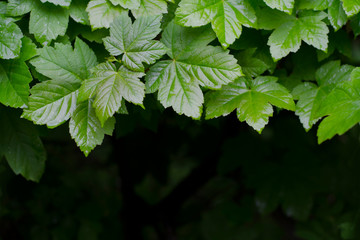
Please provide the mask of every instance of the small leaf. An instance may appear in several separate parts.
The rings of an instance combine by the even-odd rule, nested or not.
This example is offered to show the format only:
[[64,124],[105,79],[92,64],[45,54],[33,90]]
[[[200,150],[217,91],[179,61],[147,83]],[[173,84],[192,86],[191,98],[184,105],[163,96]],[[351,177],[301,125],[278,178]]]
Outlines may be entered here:
[[339,30],[340,28],[346,24],[347,20],[347,16],[342,6],[342,2],[341,4],[340,0],[328,0],[330,1],[328,11],[328,17],[332,26],[334,27],[335,31]]
[[69,123],[70,132],[71,136],[75,141],[80,149],[84,152],[86,157],[97,145],[101,145],[105,134],[111,135],[115,126],[115,119],[111,118],[106,121],[103,128],[98,119],[92,106],[92,100],[88,100],[80,103],[79,102],[77,106]]
[[226,48],[236,40],[240,36],[242,29],[242,25],[255,27],[256,18],[255,11],[247,0],[215,0],[211,1],[203,0],[182,0],[179,5],[179,7],[176,12],[176,21],[183,26],[187,26],[196,27],[205,25],[211,22],[212,27],[216,34],[222,46]]
[[142,0],[110,0],[111,3],[116,6],[117,5],[119,5],[124,8],[129,9],[138,9],[140,6],[140,1]]
[[91,0],[88,4],[86,10],[88,13],[91,26],[93,30],[101,28],[108,28],[111,26],[110,25],[117,16],[126,11],[126,10],[119,6],[115,6],[110,3],[109,0]]
[[113,55],[122,55],[122,61],[126,67],[134,71],[144,71],[144,67],[142,63],[151,64],[161,57],[166,53],[166,47],[160,42],[152,40],[154,38],[160,33],[160,22],[161,18],[160,16],[150,17],[140,17],[132,24],[130,17],[124,13],[111,24],[110,33],[110,37],[105,38],[104,41],[105,48]]
[[14,23],[12,19],[6,18],[0,15],[0,36],[1,34],[0,43],[0,58],[5,59],[11,59],[15,58],[19,56],[22,44],[21,40],[23,36],[23,35],[20,28]]
[[295,110],[295,105],[292,97],[286,88],[276,82],[278,78],[272,77],[258,77],[253,80],[248,80],[245,78],[238,78],[235,82],[223,87],[222,90],[210,92],[206,95],[206,119],[209,119],[221,116],[226,116],[236,109],[237,109],[237,115],[240,121],[245,121],[257,131],[260,133],[268,122],[269,117],[273,115],[273,109],[271,105],[290,110]]
[[112,117],[121,106],[121,101],[123,97],[126,100],[135,104],[142,105],[145,94],[145,85],[138,79],[144,75],[142,72],[133,72],[122,66],[118,69],[111,63],[107,62],[98,65],[94,68],[92,77],[86,80],[80,90],[80,99],[88,98],[95,95],[95,99],[93,104],[96,110],[96,114],[100,120],[102,127],[109,118]]
[[8,0],[7,10],[7,14],[10,16],[20,16],[28,13],[35,7],[36,1],[34,0]]
[[291,14],[294,7],[294,0],[264,0],[264,1],[269,7],[279,9],[277,10],[283,11],[289,14]]
[[164,13],[167,13],[167,4],[165,0],[140,0],[140,6],[138,9],[134,9],[131,11],[133,15],[137,18],[141,16],[155,16],[160,15]]
[[72,0],[72,2],[69,9],[70,13],[70,17],[76,22],[86,25],[90,25],[89,17],[87,11],[86,13],[87,1],[81,0]]
[[345,11],[348,16],[352,16],[358,13],[359,13],[360,9],[360,0],[342,0],[343,4],[343,7]]
[[41,2],[46,3],[46,2],[53,3],[53,4],[65,7],[69,7],[71,3],[71,0],[41,0]]

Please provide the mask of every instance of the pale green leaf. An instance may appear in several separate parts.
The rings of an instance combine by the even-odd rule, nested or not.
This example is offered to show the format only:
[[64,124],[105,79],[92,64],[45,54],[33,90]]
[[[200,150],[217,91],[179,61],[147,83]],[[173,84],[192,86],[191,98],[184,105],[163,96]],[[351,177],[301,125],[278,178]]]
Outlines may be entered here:
[[330,1],[328,11],[328,17],[332,26],[334,27],[335,31],[339,30],[340,28],[346,24],[347,20],[347,16],[342,6],[342,2],[341,4],[340,0],[328,0]]
[[359,13],[360,9],[360,0],[342,0],[343,4],[343,7],[345,11],[348,16],[352,16],[358,13]]
[[31,64],[35,66],[37,71],[42,74],[52,79],[76,82],[81,81],[89,77],[89,70],[93,67],[97,65],[97,60],[95,55],[93,51],[81,40],[78,37],[75,42],[75,49],[73,50],[70,44],[65,45],[63,44],[55,44],[55,48],[51,47],[45,47],[39,50],[39,57],[31,60]]
[[164,0],[140,0],[140,6],[138,9],[134,9],[132,10],[132,14],[137,18],[141,16],[155,16],[160,15],[164,13],[167,13],[167,2]]
[[[123,97],[126,100],[135,104],[142,105],[145,94],[145,85],[139,80],[144,74],[140,72],[133,72],[122,66],[118,69],[113,63],[108,62],[97,65],[94,69],[92,77],[86,80],[80,90],[80,95],[84,95],[86,97],[80,96],[81,99],[94,96],[95,94],[95,99],[93,104],[96,110],[96,114],[100,120],[102,127],[109,118],[112,117],[117,110],[121,107],[121,101]],[[88,94],[88,89],[92,90],[90,94]]]
[[273,109],[272,105],[289,110],[295,110],[295,105],[292,96],[285,87],[277,83],[277,78],[273,77],[257,77],[256,79],[250,80],[243,78],[239,78],[232,83],[223,87],[222,90],[210,92],[206,95],[206,119],[209,119],[221,116],[226,116],[236,109],[237,109],[237,115],[240,121],[245,121],[257,131],[260,133],[268,122],[269,117],[271,117],[273,113]]
[[1,34],[0,43],[0,58],[5,59],[10,59],[15,58],[19,56],[22,44],[21,40],[23,36],[21,29],[14,23],[12,19],[6,18],[0,15],[0,36]]
[[109,0],[91,0],[88,4],[86,10],[88,13],[91,26],[93,30],[100,28],[109,28],[114,19],[126,10],[119,6],[115,6],[110,3]]
[[322,103],[331,92],[335,89],[337,85],[350,80],[350,75],[354,67],[347,65],[340,66],[340,61],[334,61],[323,65],[318,69],[316,73],[316,77],[317,85],[310,83],[304,83],[294,88],[293,93],[294,98],[298,100],[296,107],[296,113],[300,118],[300,120],[306,130],[308,130],[322,117],[319,113],[320,107]]
[[203,96],[200,86],[213,89],[219,89],[221,86],[230,82],[242,75],[241,69],[237,63],[233,56],[229,55],[229,51],[225,51],[220,47],[206,46],[214,37],[210,35],[205,35],[201,36],[201,32],[206,28],[196,30],[182,27],[172,22],[168,24],[163,34],[161,41],[169,48],[168,54],[173,60],[161,61],[154,65],[146,75],[146,86],[148,92],[154,92],[158,90],[158,100],[162,103],[165,108],[171,106],[174,110],[180,114],[184,114],[196,119],[200,118],[202,110]]
[[69,7],[71,3],[71,0],[41,0],[41,2],[45,3],[47,2],[57,5],[65,7]]
[[180,24],[184,26],[198,27],[199,26],[205,25],[211,22],[212,27],[216,34],[222,46],[226,48],[236,40],[240,36],[242,29],[242,25],[255,27],[256,19],[255,11],[247,0],[182,0],[179,5],[179,7],[176,12],[176,21]]
[[111,135],[115,126],[115,119],[113,118],[108,119],[104,125],[104,127],[102,127],[100,122],[95,113],[95,111],[92,105],[92,100],[88,99],[90,100],[79,103],[76,108],[69,123],[69,128],[71,136],[75,141],[80,149],[84,152],[86,157],[97,145],[101,145],[104,138],[105,134]]
[[154,38],[160,33],[160,22],[161,18],[160,16],[150,17],[140,17],[132,24],[130,17],[126,14],[123,14],[113,22],[110,28],[110,37],[108,37],[103,40],[106,48],[111,54],[117,56],[122,54],[122,61],[126,67],[134,71],[144,71],[143,62],[147,64],[152,64],[158,59],[166,53],[166,47],[160,42],[152,40]]
[[285,22],[278,26],[270,36],[268,42],[272,56],[276,61],[286,56],[291,52],[297,52],[301,45],[302,40],[318,49],[325,51],[328,45],[328,36],[329,30],[326,24],[322,21],[326,16],[326,14],[319,12],[308,11],[304,11],[299,13],[299,17]]
[[51,41],[55,39],[59,36],[63,36],[67,30],[69,18],[69,11],[61,7],[57,7],[46,4],[37,3],[33,8],[30,14],[29,28],[29,32],[35,36],[35,39],[43,45],[50,45]]
[[295,0],[264,0],[264,1],[269,7],[278,9],[279,10],[283,11],[289,14],[291,14],[294,7],[294,4]]
[[336,87],[327,97],[322,103],[319,113],[319,115],[328,116],[320,123],[318,131],[318,142],[321,143],[326,140],[331,138],[337,134],[342,135],[343,134],[360,121],[360,69],[356,68],[351,75],[351,81],[346,81],[339,84]]
[[20,174],[26,178],[26,179],[38,182],[43,174],[45,166],[46,152],[42,143],[33,125],[29,122],[20,118],[17,114],[4,108],[0,108],[0,131],[1,133],[0,144],[6,159],[11,168],[16,174]]
[[46,124],[49,128],[53,128],[59,126],[70,118],[72,114],[75,109],[77,100],[78,90],[81,84],[80,82],[72,82],[64,80],[50,80],[37,84],[30,90],[31,94],[29,98],[28,108],[24,110],[23,117],[34,122],[35,124],[44,125]]
[[138,9],[140,6],[140,1],[142,0],[110,0],[110,2],[114,5],[119,5],[124,8],[131,9]]

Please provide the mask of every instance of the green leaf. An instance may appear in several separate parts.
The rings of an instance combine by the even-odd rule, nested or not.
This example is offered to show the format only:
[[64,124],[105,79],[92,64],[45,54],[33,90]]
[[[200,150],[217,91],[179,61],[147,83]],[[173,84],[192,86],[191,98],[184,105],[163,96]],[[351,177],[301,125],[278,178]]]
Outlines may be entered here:
[[200,86],[213,89],[219,89],[222,85],[230,82],[242,75],[241,69],[237,63],[233,56],[229,55],[229,51],[225,51],[219,47],[206,46],[215,37],[205,29],[207,28],[194,29],[184,28],[172,22],[170,22],[163,33],[162,42],[169,48],[168,55],[172,60],[161,61],[154,65],[146,75],[146,82],[147,92],[153,92],[158,91],[158,99],[165,108],[172,106],[174,110],[180,114],[184,114],[196,119],[200,118],[202,110],[203,96]]
[[335,31],[339,30],[340,28],[346,24],[347,20],[347,16],[342,6],[342,2],[341,4],[340,0],[328,0],[330,1],[328,11],[328,17],[332,26],[334,27]]
[[285,12],[289,14],[291,14],[294,7],[294,0],[264,0],[264,1],[269,7],[278,9],[279,10]]
[[81,0],[72,0],[69,11],[70,11],[70,17],[76,22],[86,25],[90,25],[89,17],[87,11],[86,13],[87,1]]
[[20,16],[29,13],[34,7],[36,3],[35,0],[10,0],[8,1],[7,10],[7,14],[10,16]]
[[329,5],[329,1],[331,0],[297,0],[297,7],[300,9],[305,9],[318,10],[322,11],[327,9]]
[[316,73],[316,77],[317,85],[310,83],[304,83],[295,88],[292,93],[294,98],[298,100],[296,108],[295,114],[299,116],[301,122],[306,130],[309,130],[318,120],[322,116],[318,114],[320,107],[322,103],[331,92],[335,89],[337,85],[350,80],[350,75],[354,67],[347,65],[340,66],[340,61],[334,61],[326,64],[319,68]]
[[22,117],[32,121],[36,124],[42,125],[45,124],[50,128],[53,128],[59,126],[70,118],[75,109],[77,100],[78,90],[82,84],[80,82],[76,82],[63,80],[50,80],[35,85],[30,91],[31,93],[29,100],[28,108],[24,110]]
[[49,127],[56,127],[69,119],[75,109],[77,100],[78,90],[81,86],[81,82],[89,76],[89,69],[95,66],[97,63],[96,57],[92,50],[80,39],[76,39],[75,44],[75,48],[73,51],[71,45],[56,44],[55,48],[49,47],[42,48],[39,52],[40,56],[30,61],[35,67],[38,72],[52,79],[52,80],[43,82],[36,85],[31,89],[31,95],[29,98],[29,108],[25,110],[23,116],[37,124],[45,124]]
[[351,74],[351,81],[345,81],[337,85],[334,89],[326,98],[320,105],[320,109],[318,113],[319,116],[327,116],[320,124],[318,130],[318,142],[321,143],[328,139],[330,139],[337,134],[339,135],[343,134],[360,121],[360,68],[355,68]]
[[111,4],[108,0],[91,0],[88,4],[86,10],[88,13],[91,26],[93,30],[101,28],[108,28],[111,26],[110,25],[117,16],[126,11],[126,10],[119,6],[115,6]]
[[65,7],[69,7],[71,3],[71,0],[41,0],[41,2],[46,3],[46,2],[53,3],[53,4]]
[[32,80],[31,74],[27,66],[24,61],[18,60],[0,60],[0,101],[2,104],[16,108],[23,107],[27,105],[27,100],[29,93],[29,84]]
[[78,37],[75,42],[75,49],[73,50],[70,44],[65,45],[60,43],[55,44],[55,48],[51,47],[45,47],[39,50],[39,54],[40,56],[30,61],[30,63],[35,66],[36,70],[40,73],[52,79],[61,80],[72,82],[80,82],[85,79],[89,77],[89,70],[93,67],[97,65],[97,60],[95,55],[93,51],[81,40]]
[[19,115],[5,108],[0,108],[0,130],[1,134],[0,143],[4,154],[10,167],[16,174],[20,174],[26,178],[26,179],[38,182],[43,174],[45,166],[46,153],[42,143],[33,125],[29,122],[20,118]]
[[61,7],[56,7],[49,4],[36,3],[30,14],[29,28],[29,32],[35,36],[35,39],[43,45],[50,45],[51,41],[55,39],[59,36],[63,36],[67,29],[69,18],[69,11]]
[[292,20],[285,22],[276,28],[269,38],[268,43],[272,55],[275,60],[278,60],[286,56],[291,52],[297,52],[301,45],[301,40],[305,41],[307,44],[311,45],[320,50],[326,51],[328,44],[328,36],[329,30],[326,24],[322,20],[327,16],[322,12],[304,11],[300,13],[298,18],[292,17]]
[[242,25],[255,27],[256,18],[255,11],[247,0],[204,0],[182,0],[179,5],[179,7],[176,12],[176,22],[184,26],[198,27],[199,26],[205,25],[211,22],[212,27],[216,34],[222,46],[226,48],[236,40],[240,36],[242,29]]
[[222,90],[210,92],[206,95],[206,119],[209,119],[221,116],[226,116],[236,109],[237,109],[237,115],[240,121],[244,121],[260,133],[268,122],[269,117],[273,115],[273,109],[271,105],[290,110],[295,110],[295,105],[292,96],[285,87],[277,83],[277,78],[268,76],[264,77],[258,77],[252,81],[245,78],[238,78],[235,82],[223,87]]
[[117,56],[122,54],[122,61],[126,67],[134,71],[144,71],[143,62],[147,64],[151,64],[164,55],[167,49],[161,42],[153,40],[160,32],[160,22],[161,18],[160,16],[150,17],[140,17],[132,24],[130,17],[124,13],[111,24],[110,31],[110,37],[105,38],[103,41],[106,48],[111,54]]
[[80,90],[80,98],[81,100],[95,96],[95,99],[93,104],[95,108],[96,114],[100,120],[102,127],[108,119],[114,115],[117,110],[121,107],[121,101],[123,97],[126,100],[135,104],[142,105],[145,94],[145,85],[138,79],[145,75],[140,72],[133,72],[122,66],[118,68],[113,64],[109,62],[105,62],[93,68],[93,76],[85,81]]
[[1,36],[0,41],[0,58],[5,59],[10,59],[15,58],[19,56],[22,43],[21,40],[23,36],[21,29],[14,23],[12,19],[6,18],[0,15],[0,32]]
[[132,14],[137,18],[141,16],[156,16],[165,13],[167,13],[167,4],[165,0],[140,0],[140,6],[139,8],[135,10],[135,9],[132,10]]
[[360,9],[360,0],[342,0],[343,4],[343,7],[345,11],[348,16],[352,16],[358,13],[359,13]]
[[[271,69],[271,68],[275,67],[275,65],[271,58],[270,54],[263,53],[255,48],[250,48],[236,54],[235,57],[238,61],[238,63],[241,67],[243,72],[246,76],[253,77],[259,76],[267,70]],[[267,54],[270,56],[268,58]]]
[[360,35],[360,14],[355,15],[353,18],[351,18],[350,24],[352,29],[355,36],[355,38]]
[[76,142],[78,147],[84,152],[86,157],[96,146],[101,144],[104,138],[105,134],[111,135],[115,126],[115,119],[111,118],[106,121],[103,128],[100,122],[95,113],[95,111],[92,105],[93,100],[89,100],[80,103],[79,102],[77,106],[69,123],[70,132],[71,136]]
[[124,8],[131,9],[138,9],[140,6],[140,1],[142,0],[110,0],[111,3],[116,6],[117,5],[119,5]]

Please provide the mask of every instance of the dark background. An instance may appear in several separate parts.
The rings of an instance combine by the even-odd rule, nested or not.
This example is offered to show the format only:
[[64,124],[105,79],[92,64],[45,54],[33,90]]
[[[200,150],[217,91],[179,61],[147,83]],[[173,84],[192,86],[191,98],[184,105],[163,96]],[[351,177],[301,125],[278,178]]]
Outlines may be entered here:
[[48,155],[46,170],[39,184],[30,182],[12,172],[3,158],[0,162],[0,240],[10,240],[77,239],[82,240],[111,239],[238,240],[286,240],[297,239],[316,240],[357,239],[354,235],[360,213],[360,169],[359,126],[355,127],[345,135],[318,145],[315,130],[306,133],[294,114],[286,111],[277,112],[261,135],[237,120],[236,115],[209,121],[196,121],[177,115],[171,110],[160,111],[154,107],[152,96],[147,96],[146,103],[149,107],[146,111],[136,107],[129,107],[130,114],[118,116],[115,137],[107,137],[101,145],[86,159],[70,138],[66,124],[54,130],[39,127]]

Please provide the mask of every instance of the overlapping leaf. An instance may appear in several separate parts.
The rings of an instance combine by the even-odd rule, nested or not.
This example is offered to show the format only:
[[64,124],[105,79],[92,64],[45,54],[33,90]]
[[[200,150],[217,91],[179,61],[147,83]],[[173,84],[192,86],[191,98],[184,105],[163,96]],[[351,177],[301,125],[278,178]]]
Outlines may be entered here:
[[80,149],[84,152],[86,157],[96,146],[101,144],[104,138],[105,134],[111,135],[115,126],[115,119],[111,118],[107,120],[103,128],[100,122],[95,113],[95,111],[92,105],[92,101],[93,100],[89,99],[78,104],[69,123],[70,133],[72,137],[76,142]]
[[278,9],[279,10],[286,12],[286,13],[291,14],[294,7],[295,0],[264,0],[264,1],[269,7]]
[[88,77],[89,69],[97,64],[96,56],[90,48],[78,38],[75,43],[75,50],[72,50],[72,45],[56,44],[55,48],[51,47],[44,47],[39,52],[41,55],[30,62],[35,66],[37,71],[48,77],[52,80],[37,84],[31,90],[31,95],[29,99],[29,108],[25,110],[23,116],[37,124],[45,124],[49,127],[56,127],[69,119],[76,106],[77,96],[77,91],[80,86],[82,81]]
[[132,14],[137,18],[141,16],[156,16],[165,13],[167,13],[167,2],[164,0],[140,0],[140,5],[138,9],[134,9],[132,10]]
[[216,37],[206,28],[191,29],[182,27],[172,22],[165,29],[161,40],[169,49],[167,54],[172,59],[161,61],[154,65],[146,75],[146,82],[147,92],[153,92],[158,91],[158,98],[164,107],[171,107],[180,114],[184,114],[196,119],[200,118],[202,110],[203,96],[200,86],[213,89],[219,89],[224,84],[231,82],[238,77],[242,75],[241,69],[237,63],[233,56],[229,55],[229,51],[223,51],[220,47],[206,46]]
[[226,116],[236,109],[237,109],[237,115],[240,121],[246,121],[248,125],[252,126],[256,131],[261,132],[267,123],[269,118],[273,113],[273,109],[272,105],[289,110],[294,110],[295,106],[291,95],[285,87],[277,83],[277,78],[265,76],[254,79],[239,78],[234,82],[229,84],[218,91],[209,92],[206,96],[206,118],[209,119],[221,116]]
[[93,75],[88,79],[84,83],[80,90],[80,99],[84,100],[95,96],[93,106],[95,107],[95,111],[103,127],[108,119],[114,115],[117,110],[121,107],[122,99],[123,98],[135,104],[142,105],[145,94],[145,85],[139,80],[145,73],[131,71],[123,66],[117,68],[113,63],[108,62],[97,65],[93,70]]
[[160,25],[161,16],[147,17],[140,17],[133,24],[127,13],[124,13],[112,23],[110,29],[110,37],[104,38],[104,44],[106,48],[114,56],[122,55],[122,63],[128,68],[135,71],[144,71],[143,63],[150,64],[154,63],[158,59],[166,53],[166,47],[161,42],[152,40],[161,32]]
[[269,38],[268,43],[272,55],[275,60],[278,60],[286,56],[291,52],[297,52],[301,45],[301,41],[305,41],[307,44],[311,45],[320,50],[325,51],[328,45],[328,36],[329,30],[326,24],[322,21],[326,16],[326,14],[322,12],[307,11],[303,11],[298,14],[298,18],[294,16],[290,16],[284,13],[278,12],[277,10],[263,9],[259,14],[259,27],[265,29],[275,29]]
[[179,7],[176,12],[176,19],[179,24],[186,26],[196,27],[205,25],[211,22],[212,27],[223,47],[226,48],[231,44],[240,36],[242,29],[242,25],[255,27],[256,19],[255,11],[247,0],[182,0],[179,5]]
[[65,7],[69,7],[71,3],[71,0],[42,0],[40,1],[44,3],[46,2],[53,3],[53,4]]
[[20,174],[29,180],[38,181],[42,175],[45,167],[46,153],[41,141],[33,125],[29,122],[20,118],[19,115],[0,106],[0,129],[1,135],[0,142],[1,148],[10,167],[16,174]]
[[140,0],[110,0],[110,2],[114,5],[119,5],[123,7],[123,8],[132,9],[136,9],[140,7]]
[[8,18],[6,18],[0,15],[0,32],[1,36],[0,41],[0,58],[5,59],[12,59],[18,57],[20,53],[21,45],[21,40],[23,36],[21,29],[14,23],[12,19]]
[[320,123],[318,131],[318,142],[320,143],[326,140],[331,138],[337,134],[343,134],[360,121],[360,69],[356,68],[351,74],[351,80],[345,81],[339,83],[320,105],[319,110],[316,115],[320,117],[327,116],[324,120]]
[[306,130],[308,130],[319,120],[319,116],[318,111],[320,110],[320,106],[324,100],[337,86],[343,82],[350,80],[350,75],[354,67],[347,65],[340,66],[340,61],[334,61],[326,64],[319,68],[316,73],[316,78],[317,84],[309,82],[304,83],[298,86],[292,91],[294,98],[298,100],[295,113],[299,116],[301,122]]
[[86,10],[88,13],[91,26],[93,30],[100,28],[109,28],[111,23],[113,22],[115,18],[125,11],[126,10],[119,6],[115,6],[108,1],[110,0],[91,0],[88,4]]

